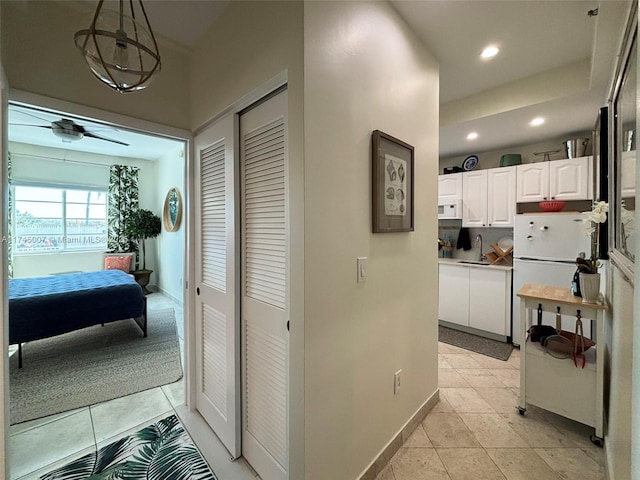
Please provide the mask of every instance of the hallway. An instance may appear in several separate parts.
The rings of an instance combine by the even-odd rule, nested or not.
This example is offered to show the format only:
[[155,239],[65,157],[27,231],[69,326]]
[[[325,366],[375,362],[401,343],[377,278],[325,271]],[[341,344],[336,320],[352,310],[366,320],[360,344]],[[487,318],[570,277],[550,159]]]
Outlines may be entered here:
[[551,480],[604,480],[604,450],[593,445],[588,438],[593,429],[549,412],[529,406],[525,417],[518,414],[520,350],[514,349],[507,363],[443,343],[439,343],[439,375],[440,401],[378,476],[377,480]]

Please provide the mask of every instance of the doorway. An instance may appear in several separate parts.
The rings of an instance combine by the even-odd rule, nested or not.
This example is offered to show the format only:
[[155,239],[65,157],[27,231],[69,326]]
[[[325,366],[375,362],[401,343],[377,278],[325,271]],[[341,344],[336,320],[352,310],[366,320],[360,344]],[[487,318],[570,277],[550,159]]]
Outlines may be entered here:
[[[42,165],[49,161],[44,180],[53,183],[69,182],[72,175],[87,171],[100,172],[96,175],[104,175],[104,163],[119,162],[123,156],[110,152],[108,158],[96,145],[111,145],[109,141],[92,139],[92,144],[97,150],[91,150],[90,144],[84,152],[81,145],[87,138],[68,144],[55,137],[46,126],[50,118],[70,118],[80,125],[93,127],[98,135],[117,140],[127,138],[126,143],[133,145],[130,139],[136,136],[147,137],[149,150],[154,142],[165,152],[174,152],[164,158],[146,159],[124,154],[126,161],[149,171],[140,182],[140,208],[147,208],[162,217],[162,206],[169,188],[177,187],[188,198],[185,176],[189,137],[186,131],[174,136],[158,135],[114,124],[107,124],[84,115],[81,108],[72,115],[73,106],[66,112],[19,102],[9,105],[36,114],[30,120],[44,137],[50,136],[60,144],[53,147],[28,141],[20,137],[18,142],[9,127],[9,150],[12,154],[13,166],[21,162],[21,174],[29,174],[22,179],[34,183],[43,180],[37,176],[44,173]],[[147,263],[154,267],[156,279],[152,277],[152,284],[160,287],[160,292],[154,292],[148,298],[152,308],[175,307],[178,319],[184,306],[185,251],[186,221],[182,228],[170,233],[163,232],[155,241],[147,242]],[[47,449],[62,447],[59,458],[66,456],[66,462],[85,453],[89,446],[66,445],[62,442],[46,441],[45,431],[53,431],[57,423],[62,430],[72,430],[99,446],[110,440],[108,432],[100,435],[86,419],[97,419],[88,408],[18,426],[13,432],[24,437],[31,444],[30,463],[36,472],[47,467],[55,457],[41,460],[49,464],[45,466],[32,458],[35,452],[47,455]],[[55,260],[48,268],[46,262],[35,262],[28,258],[16,269],[19,275],[28,274],[31,266],[33,275],[44,275],[72,270],[102,269],[102,252],[94,252],[92,259],[89,251],[84,251],[80,258],[71,260],[72,253],[66,252],[59,255],[65,257],[63,269]],[[168,392],[141,392],[138,403],[157,404],[160,393],[170,410],[177,403],[184,403],[184,386],[181,393],[175,388]],[[133,414],[128,418],[116,409],[104,407],[102,411],[103,423],[115,424],[120,421],[131,426],[151,423],[152,417],[136,420]],[[33,472],[17,469],[12,465],[12,478]],[[33,448],[37,438],[43,438],[42,448]],[[183,321],[178,321],[178,332],[184,332]],[[10,113],[9,123],[14,122]],[[10,435],[9,444],[15,439]]]

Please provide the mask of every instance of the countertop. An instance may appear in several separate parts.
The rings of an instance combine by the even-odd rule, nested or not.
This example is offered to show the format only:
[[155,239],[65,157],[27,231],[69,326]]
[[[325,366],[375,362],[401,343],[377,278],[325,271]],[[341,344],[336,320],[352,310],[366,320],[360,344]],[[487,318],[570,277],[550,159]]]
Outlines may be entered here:
[[493,265],[489,262],[477,262],[464,259],[456,258],[438,258],[438,264],[458,265],[462,267],[481,268],[486,268],[494,270],[507,270],[509,271],[513,269],[513,266],[504,264]]
[[524,298],[531,298],[535,300],[541,299],[575,307],[588,306],[593,309],[608,310],[608,307],[601,293],[599,297],[598,303],[584,303],[581,297],[574,296],[569,288],[558,287],[538,284],[525,284],[517,293],[518,296]]

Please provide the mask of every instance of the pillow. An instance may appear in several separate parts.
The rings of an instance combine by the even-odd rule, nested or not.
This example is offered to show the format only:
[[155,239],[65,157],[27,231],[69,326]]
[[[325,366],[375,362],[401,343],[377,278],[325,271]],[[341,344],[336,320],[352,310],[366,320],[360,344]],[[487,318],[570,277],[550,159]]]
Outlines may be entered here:
[[130,254],[125,256],[108,256],[104,258],[105,262],[104,269],[109,270],[118,269],[123,271],[126,273],[130,273],[132,257]]

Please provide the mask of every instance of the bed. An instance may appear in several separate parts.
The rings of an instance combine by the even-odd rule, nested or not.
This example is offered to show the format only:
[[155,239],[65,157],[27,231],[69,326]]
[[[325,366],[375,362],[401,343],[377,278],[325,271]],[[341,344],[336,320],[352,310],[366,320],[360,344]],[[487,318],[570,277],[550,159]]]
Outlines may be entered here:
[[9,279],[9,343],[19,345],[19,366],[22,367],[22,343],[47,338],[91,326],[126,319],[134,319],[146,338],[147,329],[146,300],[141,287],[132,277],[120,270],[106,270],[102,271],[13,279]]

